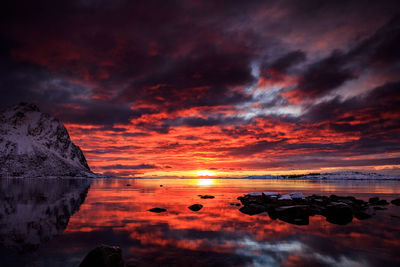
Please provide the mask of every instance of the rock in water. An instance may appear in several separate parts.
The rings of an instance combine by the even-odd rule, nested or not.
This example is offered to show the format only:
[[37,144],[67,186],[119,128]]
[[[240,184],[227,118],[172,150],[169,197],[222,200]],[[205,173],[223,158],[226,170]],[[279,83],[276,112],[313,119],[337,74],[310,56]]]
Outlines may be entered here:
[[264,206],[257,204],[248,204],[239,209],[239,211],[245,214],[250,215],[254,215],[262,213],[266,211],[266,208]]
[[199,194],[200,198],[205,199],[212,199],[216,197],[209,195],[200,195]]
[[156,208],[149,209],[148,211],[157,213],[166,212],[166,209],[162,208],[160,208],[156,207]]
[[346,204],[344,203],[339,203],[331,202],[331,204],[327,205],[327,207],[323,210],[322,215],[326,216],[327,221],[334,224],[344,225],[349,223],[352,221],[353,217],[352,209]]
[[193,211],[200,211],[198,210],[202,209],[203,205],[199,204],[194,204],[188,207],[188,208]]
[[293,206],[284,206],[277,208],[276,209],[276,216],[281,220],[290,223],[300,225],[308,225],[309,223],[309,219],[310,209],[308,205],[295,205]]
[[80,267],[124,267],[124,262],[122,256],[122,252],[121,248],[110,246],[102,245],[90,251],[86,256],[79,266]]
[[15,176],[24,177],[57,176],[94,176],[90,169],[80,148],[71,141],[68,133],[65,127],[56,119],[47,114],[43,113],[33,104],[21,103],[21,104],[8,108],[0,112],[0,162],[2,163],[0,167],[0,177],[11,177]]
[[391,202],[393,205],[400,206],[400,198],[398,198],[391,201]]

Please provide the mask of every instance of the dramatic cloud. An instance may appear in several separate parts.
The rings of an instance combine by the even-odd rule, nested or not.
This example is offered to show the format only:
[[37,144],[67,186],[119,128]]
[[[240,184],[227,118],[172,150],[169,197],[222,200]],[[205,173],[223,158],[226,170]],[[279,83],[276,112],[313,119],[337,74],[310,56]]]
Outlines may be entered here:
[[400,40],[399,1],[290,1],[166,1],[58,1],[40,0],[36,1],[6,1],[0,12],[0,108],[23,101],[36,103],[43,110],[57,117],[67,126],[72,138],[84,151],[89,163],[95,171],[117,175],[169,175],[182,176],[199,169],[212,169],[225,175],[227,170],[240,170],[241,174],[266,171],[313,170],[328,168],[352,168],[374,170],[398,170],[400,151],[400,104],[399,93],[400,53],[398,47]]

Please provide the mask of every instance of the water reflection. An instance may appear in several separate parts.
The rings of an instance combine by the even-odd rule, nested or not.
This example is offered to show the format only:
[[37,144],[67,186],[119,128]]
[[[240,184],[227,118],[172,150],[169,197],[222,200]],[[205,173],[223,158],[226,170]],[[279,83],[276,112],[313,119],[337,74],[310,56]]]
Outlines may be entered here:
[[205,179],[197,179],[197,185],[202,186],[210,186],[214,184],[215,183],[215,179],[209,179],[203,178]]
[[79,208],[85,198],[90,185],[90,180],[81,179],[0,179],[0,245],[14,249],[21,253],[36,250],[41,243],[48,241],[53,237],[62,233],[67,226],[70,218]]
[[[389,205],[388,210],[381,211],[373,218],[362,221],[355,219],[350,224],[343,226],[328,223],[323,216],[310,216],[310,224],[306,226],[292,225],[279,220],[271,220],[266,212],[252,217],[238,211],[239,207],[230,204],[239,202],[235,199],[240,195],[253,191],[276,191],[282,193],[299,191],[306,195],[315,193],[325,195],[351,195],[363,199],[376,195],[386,199],[392,199],[400,194],[400,182],[371,183],[358,181],[345,183],[293,181],[213,180],[202,185],[199,179],[188,180],[120,179],[107,180],[103,179],[94,181],[80,210],[72,216],[64,233],[41,246],[34,255],[24,256],[16,266],[77,266],[88,251],[102,243],[121,246],[125,258],[129,266],[331,266],[375,266],[379,265],[394,266],[400,264],[400,207]],[[147,210],[155,207],[166,208],[167,212],[158,214],[152,213]],[[198,212],[191,211],[187,207],[196,203],[205,206]],[[206,194],[213,195],[215,199],[202,199],[197,196]]]

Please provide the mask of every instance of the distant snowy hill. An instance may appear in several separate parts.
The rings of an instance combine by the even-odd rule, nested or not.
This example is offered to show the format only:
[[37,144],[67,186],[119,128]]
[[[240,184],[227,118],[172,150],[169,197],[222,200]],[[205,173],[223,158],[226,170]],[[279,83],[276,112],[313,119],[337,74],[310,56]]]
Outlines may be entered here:
[[331,180],[400,180],[400,175],[389,175],[374,173],[369,173],[350,171],[344,172],[320,173],[315,173],[300,175],[276,175],[278,176],[270,175],[266,175],[248,176],[242,178],[249,179],[317,179],[326,180],[324,179]]
[[20,176],[25,177],[52,176],[93,176],[93,175],[80,148],[71,141],[68,133],[65,127],[56,119],[47,114],[43,113],[33,104],[20,103],[22,104],[11,107],[0,112],[0,177]]

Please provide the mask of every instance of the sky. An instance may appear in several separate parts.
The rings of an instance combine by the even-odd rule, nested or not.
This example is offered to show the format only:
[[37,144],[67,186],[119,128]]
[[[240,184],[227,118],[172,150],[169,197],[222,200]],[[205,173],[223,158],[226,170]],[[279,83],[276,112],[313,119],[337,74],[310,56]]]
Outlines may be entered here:
[[66,127],[74,143],[81,147],[92,170],[106,175],[159,177],[202,176],[232,176],[353,170],[400,173],[400,1],[392,1],[313,1],[309,0],[295,1],[202,1],[46,0],[29,1],[5,0],[0,12],[0,109],[23,101],[36,103],[41,110],[58,118]]

